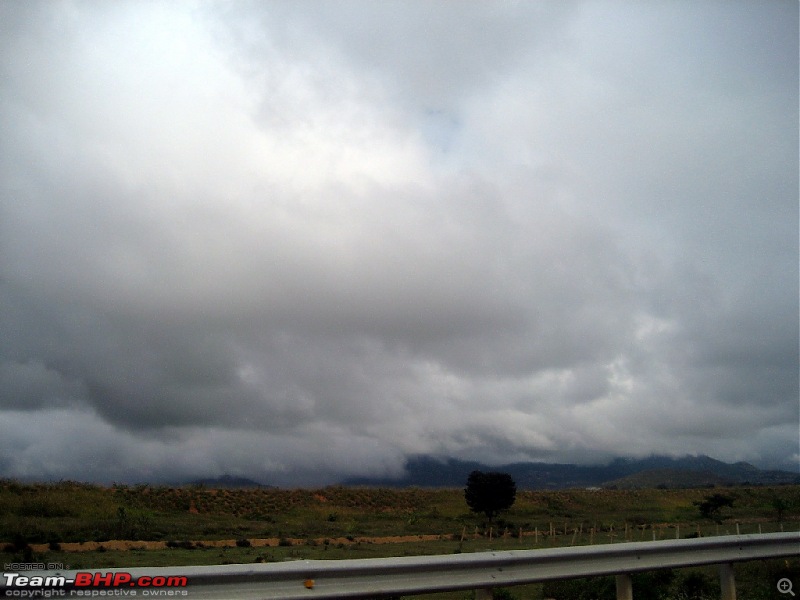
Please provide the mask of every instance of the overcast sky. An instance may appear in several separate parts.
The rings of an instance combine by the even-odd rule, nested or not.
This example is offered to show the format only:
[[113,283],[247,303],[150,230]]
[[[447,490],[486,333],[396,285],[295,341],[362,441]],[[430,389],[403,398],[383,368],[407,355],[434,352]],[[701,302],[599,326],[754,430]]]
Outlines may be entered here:
[[0,477],[154,482],[231,474],[282,485],[327,483],[355,475],[400,475],[407,455],[425,453],[501,463],[515,461],[601,462],[615,456],[707,454],[718,459],[798,469],[798,3],[794,1],[548,2],[420,1],[254,2],[1,0],[0,22]]

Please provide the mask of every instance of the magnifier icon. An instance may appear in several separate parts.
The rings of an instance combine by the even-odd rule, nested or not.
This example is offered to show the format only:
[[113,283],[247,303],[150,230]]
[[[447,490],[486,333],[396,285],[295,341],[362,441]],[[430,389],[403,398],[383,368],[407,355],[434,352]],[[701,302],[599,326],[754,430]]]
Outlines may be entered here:
[[790,594],[793,598],[795,595],[792,589],[793,586],[792,581],[787,578],[781,578],[777,583],[777,587],[778,591],[782,594]]

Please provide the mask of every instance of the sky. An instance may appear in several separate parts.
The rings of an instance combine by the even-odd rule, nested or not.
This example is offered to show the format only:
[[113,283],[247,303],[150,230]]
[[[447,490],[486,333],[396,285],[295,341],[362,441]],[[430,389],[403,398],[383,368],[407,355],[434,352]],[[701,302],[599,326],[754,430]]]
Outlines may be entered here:
[[799,469],[798,315],[798,3],[793,0],[588,2],[451,0],[317,1],[1,0],[0,22],[0,478],[161,483],[230,474],[276,485],[322,485],[357,476],[401,476],[407,456],[425,454],[502,464],[523,461],[602,463],[614,457],[700,454],[772,468]]

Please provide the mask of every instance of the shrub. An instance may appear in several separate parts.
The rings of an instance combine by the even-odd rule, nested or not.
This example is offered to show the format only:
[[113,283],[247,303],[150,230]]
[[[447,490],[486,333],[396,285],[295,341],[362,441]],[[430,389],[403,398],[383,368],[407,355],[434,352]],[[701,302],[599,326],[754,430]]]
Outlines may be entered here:
[[680,575],[675,587],[677,588],[675,595],[679,600],[710,600],[713,598],[718,598],[720,593],[720,588],[718,583],[702,573],[696,572],[691,572]]
[[22,504],[16,511],[17,515],[23,517],[56,518],[60,518],[72,516],[72,512],[69,510],[54,504],[45,500],[34,499]]
[[597,578],[576,579],[549,581],[544,583],[542,590],[543,597],[558,600],[614,600],[616,596],[615,580],[611,577],[595,577]]
[[711,519],[718,523],[722,522],[721,513],[722,509],[726,507],[732,507],[734,503],[734,498],[722,494],[717,493],[708,496],[701,502],[694,502],[694,505],[697,506],[702,517]]
[[187,549],[191,550],[196,548],[193,542],[187,540],[181,541],[170,540],[165,543],[168,548],[178,548]]

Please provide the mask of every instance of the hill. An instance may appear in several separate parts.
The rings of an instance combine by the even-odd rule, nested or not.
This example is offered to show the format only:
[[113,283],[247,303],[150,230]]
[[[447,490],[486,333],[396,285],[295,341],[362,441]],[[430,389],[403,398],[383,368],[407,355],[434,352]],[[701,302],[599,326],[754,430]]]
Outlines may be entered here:
[[405,476],[399,479],[353,478],[345,481],[343,485],[356,485],[398,487],[462,487],[472,470],[507,472],[512,475],[519,489],[558,489],[612,485],[624,487],[655,487],[663,484],[669,487],[696,487],[700,485],[775,485],[800,483],[800,473],[762,470],[746,462],[726,463],[704,455],[679,457],[652,456],[642,459],[617,458],[605,465],[581,465],[533,462],[490,466],[478,462],[419,455],[408,459]]
[[200,486],[211,488],[222,489],[261,488],[268,488],[273,486],[263,485],[251,479],[243,477],[237,477],[226,474],[216,478],[204,478],[195,480],[189,483],[189,485]]
[[651,488],[661,488],[665,489],[676,488],[688,488],[711,487],[719,485],[728,485],[730,481],[710,471],[695,471],[666,468],[642,471],[625,477],[604,483],[604,487],[622,489]]

